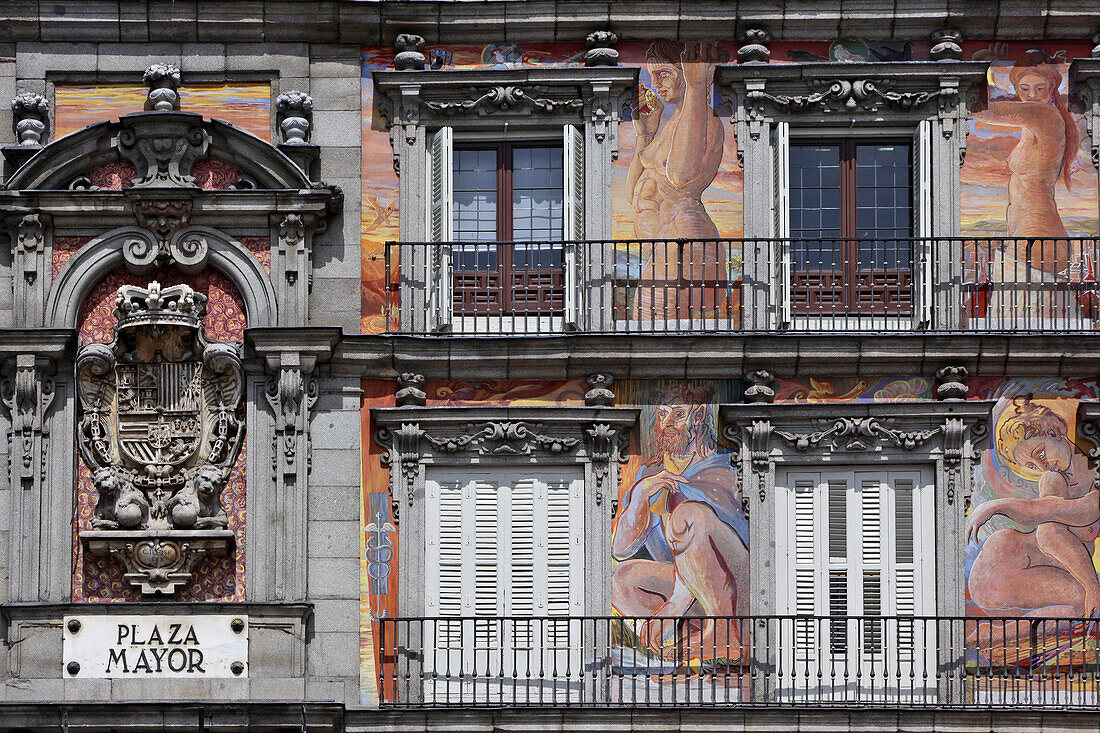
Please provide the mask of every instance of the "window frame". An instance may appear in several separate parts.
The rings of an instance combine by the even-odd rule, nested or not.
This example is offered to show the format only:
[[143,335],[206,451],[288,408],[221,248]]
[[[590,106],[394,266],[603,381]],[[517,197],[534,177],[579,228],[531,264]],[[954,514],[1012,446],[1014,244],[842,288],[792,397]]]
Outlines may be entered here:
[[[831,268],[820,262],[817,267],[800,268],[796,252],[791,252],[790,294],[793,314],[801,316],[837,316],[834,307],[837,297],[846,317],[904,317],[913,315],[916,283],[918,279],[914,234],[919,225],[920,192],[915,190],[913,179],[918,166],[916,146],[913,136],[905,137],[888,130],[876,133],[856,128],[844,134],[819,133],[821,137],[791,131],[788,145],[786,180],[786,231],[791,238],[789,246],[793,248],[800,242],[791,225],[794,203],[790,150],[817,145],[837,145],[839,149],[839,234],[836,239],[839,267]],[[902,238],[880,238],[884,241],[897,243],[902,240],[908,241],[908,267],[862,267],[858,219],[858,149],[860,145],[906,145],[909,200],[909,235]],[[886,301],[888,295],[893,295],[894,303]],[[872,298],[863,297],[868,291]],[[816,287],[811,282],[819,279]]]
[[[454,183],[457,179],[457,154],[464,150],[494,150],[497,156],[496,177],[496,241],[471,243],[478,248],[493,248],[496,254],[495,266],[466,268],[457,266],[460,250],[451,252],[451,316],[524,316],[532,314],[539,316],[561,317],[566,311],[564,246],[551,248],[562,252],[559,266],[517,268],[514,263],[515,247],[522,243],[515,240],[513,224],[515,194],[514,177],[514,151],[521,149],[554,149],[562,158],[562,180],[561,243],[565,240],[566,219],[569,214],[565,179],[568,162],[563,140],[549,137],[532,136],[517,140],[486,137],[456,139],[452,147],[451,194],[452,238],[456,243],[462,241],[454,231],[454,223],[457,212]],[[553,307],[548,309],[541,304],[548,300]],[[524,306],[534,299],[534,309]],[[547,244],[533,238],[531,244]]]
[[553,331],[605,329],[610,322],[613,303],[614,246],[610,243],[612,184],[622,112],[636,88],[639,70],[629,66],[498,69],[460,69],[441,74],[418,71],[377,70],[371,73],[376,105],[390,134],[395,169],[399,172],[400,276],[399,329],[404,332],[431,333],[453,330],[445,304],[450,296],[422,285],[436,275],[440,254],[422,245],[432,239],[429,224],[432,205],[424,184],[432,170],[431,139],[441,129],[453,130],[457,137],[524,137],[572,126],[577,174],[583,179],[583,189],[571,191],[589,216],[569,223],[575,239],[594,241],[595,245],[566,247],[567,268],[576,263],[577,281],[565,289],[566,317],[543,324],[527,324],[524,318],[499,319],[494,327],[527,333],[533,327]]

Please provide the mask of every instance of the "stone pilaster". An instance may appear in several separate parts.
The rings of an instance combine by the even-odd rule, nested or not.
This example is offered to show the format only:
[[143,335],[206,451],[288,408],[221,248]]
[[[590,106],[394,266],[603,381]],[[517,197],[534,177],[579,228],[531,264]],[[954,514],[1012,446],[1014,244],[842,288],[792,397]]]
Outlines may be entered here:
[[[301,600],[307,597],[307,500],[310,469],[310,414],[318,394],[316,366],[328,359],[339,335],[335,328],[251,329],[246,336],[257,356],[263,359],[266,369],[265,397],[271,411],[261,427],[250,435],[255,449],[270,453],[271,480],[250,483],[249,505],[268,507],[268,519],[274,517],[278,520],[265,526],[267,535],[257,544],[275,549],[276,562],[266,562],[271,571],[265,600]],[[253,579],[249,588],[259,589],[258,579]],[[254,524],[249,514],[249,532]],[[264,525],[262,518],[255,522]]]

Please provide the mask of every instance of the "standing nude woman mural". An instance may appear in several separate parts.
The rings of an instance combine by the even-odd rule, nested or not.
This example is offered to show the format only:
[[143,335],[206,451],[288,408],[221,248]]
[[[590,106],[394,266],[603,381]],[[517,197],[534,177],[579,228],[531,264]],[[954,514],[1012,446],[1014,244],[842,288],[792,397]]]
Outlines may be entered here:
[[[1040,284],[1095,278],[1081,268],[1092,269],[1091,258],[1087,262],[1079,245],[1073,246],[1055,197],[1056,186],[1063,185],[1068,193],[1074,191],[1073,176],[1083,137],[1077,116],[1071,110],[1062,89],[1063,71],[1040,49],[1025,52],[1008,74],[1015,97],[992,98],[984,109],[975,109],[974,118],[990,126],[1018,133],[1019,139],[1005,160],[1008,169],[1007,200],[1005,211],[1006,236],[1020,239],[1007,243],[988,265],[990,280],[1003,286],[997,290],[992,315],[1055,319],[1077,315],[1080,305],[1070,290],[1042,293],[1051,288]],[[1044,238],[1034,243],[1027,238]]]
[[[989,615],[1032,618],[1095,618],[1100,610],[1100,584],[1093,558],[1096,540],[1100,533],[1100,494],[1094,487],[1095,475],[1086,456],[1070,438],[1069,422],[1058,406],[1076,407],[1076,400],[1037,400],[1029,396],[1002,399],[996,408],[993,441],[997,459],[1013,476],[1002,476],[1005,485],[992,487],[995,494],[1011,494],[1016,486],[1033,482],[1036,490],[1032,497],[1007,497],[987,501],[976,506],[966,525],[966,540],[978,543],[987,532],[967,577],[971,600]],[[987,630],[994,641],[1011,641],[1030,632],[1029,622],[1012,622]],[[986,527],[995,516],[1012,520],[1013,526]]]
[[[653,88],[639,87],[635,118],[636,144],[627,179],[635,236],[641,239],[686,240],[713,240],[719,236],[718,229],[700,198],[713,182],[722,163],[724,136],[723,122],[712,110],[714,66],[728,60],[729,52],[714,43],[686,43],[659,40],[651,45],[644,58]],[[673,302],[672,311],[688,316],[694,308],[713,307],[713,286],[704,297],[701,283],[714,281],[719,268],[719,246],[714,243],[691,242],[678,248],[676,244],[656,244],[643,273],[637,306],[644,318],[653,309],[654,318],[670,314],[665,302]],[[676,298],[676,287],[694,283],[695,288],[688,297]],[[670,116],[665,108],[674,106]]]

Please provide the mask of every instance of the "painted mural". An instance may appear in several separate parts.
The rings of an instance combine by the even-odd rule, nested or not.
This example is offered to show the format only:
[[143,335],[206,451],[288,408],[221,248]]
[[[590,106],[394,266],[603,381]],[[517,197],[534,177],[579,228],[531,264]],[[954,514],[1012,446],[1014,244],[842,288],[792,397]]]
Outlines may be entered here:
[[737,675],[725,674],[748,658],[747,635],[738,620],[701,620],[702,616],[732,617],[748,615],[748,520],[742,505],[729,448],[719,444],[716,405],[734,399],[735,382],[632,382],[620,388],[620,404],[634,403],[642,407],[637,455],[627,466],[621,481],[619,508],[613,524],[612,608],[621,619],[612,652],[622,674],[650,676],[659,681],[670,674],[705,673],[736,687],[742,683]]
[[[978,618],[991,617],[968,628],[971,653],[979,663],[1035,670],[1050,662],[1087,659],[1093,664],[1098,658],[1098,638],[1095,620],[1100,612],[1100,558],[1095,545],[1100,532],[1100,510],[1093,466],[1077,441],[1076,414],[1080,401],[1098,399],[1097,381],[1020,379],[976,385],[979,396],[995,401],[990,442],[976,471],[973,505],[966,527],[967,615]],[[1035,639],[1031,619],[1080,618],[1045,626],[1041,639]],[[1029,619],[1020,621],[998,619],[1007,616]]]
[[[618,45],[622,65],[639,67],[639,85],[620,126],[619,153],[613,172],[612,236],[618,240],[651,240],[739,238],[743,232],[742,183],[734,136],[726,130],[729,114],[712,85],[715,66],[732,60],[737,44],[659,42]],[[740,322],[741,251],[738,244],[714,241],[688,245],[688,269],[676,269],[681,256],[676,244],[623,242],[616,247],[616,318],[642,321],[670,315],[717,318],[736,327]],[[398,239],[398,178],[392,170],[392,153],[385,127],[374,106],[371,72],[392,67],[393,48],[367,47],[363,49],[362,102],[363,135],[362,248],[362,326],[364,333],[379,333],[396,327],[395,291],[387,286],[385,241]],[[581,66],[583,47],[579,44],[550,43],[429,48],[424,51],[439,69]],[[684,282],[694,283],[693,297],[675,297]],[[397,264],[391,256],[389,271],[393,279]]]
[[[996,43],[966,47],[971,58],[990,62],[986,95],[974,106],[965,161],[962,168],[961,226],[964,236],[1022,238],[1004,243],[988,243],[976,238],[964,245],[964,288],[968,290],[965,317],[976,325],[996,326],[998,321],[1011,324],[1025,318],[1037,325],[1055,326],[1060,322],[1100,324],[1096,286],[1097,266],[1094,243],[1074,242],[1073,237],[1095,237],[1098,233],[1097,171],[1092,163],[1082,104],[1069,80],[1069,62],[1075,57],[1089,56],[1089,47],[1079,43],[1050,44]],[[1072,289],[1044,290],[1040,283],[1074,282]],[[1034,242],[1025,238],[1070,237]]]
[[[619,620],[613,628],[613,655],[624,675],[641,676],[641,685],[661,685],[673,675],[706,674],[737,690],[744,683],[740,676],[728,672],[748,657],[739,623],[706,623],[699,617],[746,614],[748,581],[748,522],[739,496],[729,449],[718,442],[716,405],[738,398],[739,382],[617,381],[617,404],[641,406],[640,424],[622,473],[613,532],[612,607]],[[379,702],[378,661],[390,657],[380,649],[377,620],[396,614],[397,533],[390,509],[387,469],[379,462],[380,447],[365,439],[361,550],[361,701],[367,705]],[[583,405],[587,385],[581,380],[425,383],[428,406]],[[363,436],[372,436],[369,408],[394,405],[392,380],[364,381]]]
[[[738,382],[627,381],[616,383],[617,404],[641,407],[641,421],[622,475],[613,527],[612,592],[616,624],[612,653],[618,669],[631,671],[647,685],[663,685],[672,675],[697,674],[732,689],[744,684],[732,670],[747,654],[739,625],[709,626],[700,616],[746,613],[748,528],[728,450],[717,438],[715,405],[738,398]],[[1100,518],[1084,452],[1074,441],[1078,401],[1098,398],[1095,381],[971,378],[970,398],[995,400],[994,424],[977,472],[965,548],[967,614],[975,620],[967,646],[973,659],[1000,664],[1041,664],[1052,652],[1018,638],[1014,628],[979,620],[1001,614],[1094,617],[1098,600],[1096,539]],[[963,57],[991,61],[988,89],[971,122],[962,181],[963,258],[970,319],[1016,313],[1034,306],[1026,300],[998,306],[996,296],[979,297],[989,282],[1048,281],[1052,272],[1068,272],[1083,282],[1093,276],[1092,254],[1064,247],[1066,237],[1095,236],[1100,230],[1097,218],[1097,175],[1092,166],[1079,101],[1067,78],[1070,58],[1089,55],[1089,48],[1077,43],[1019,44],[965,43]],[[692,253],[692,263],[706,263],[691,276],[722,284],[710,297],[676,316],[739,311],[740,252],[735,241],[743,233],[743,181],[727,107],[710,89],[715,65],[733,62],[735,43],[621,42],[621,63],[639,68],[637,93],[623,111],[619,158],[614,162],[612,232],[617,241],[615,318],[641,321],[666,308],[667,292],[640,286],[668,276],[669,250],[635,240],[680,238],[713,240]],[[396,328],[396,297],[387,280],[385,241],[398,239],[397,181],[385,125],[374,106],[371,71],[392,67],[392,48],[363,48],[363,249],[362,326],[366,334]],[[392,381],[364,382],[364,450],[362,696],[365,705],[378,701],[376,619],[396,612],[396,534],[389,510],[386,475],[370,438],[369,407],[392,404]],[[867,378],[848,376],[779,381],[776,399],[789,402],[914,402],[934,399],[932,380],[922,377]],[[425,385],[429,405],[582,404],[585,385],[575,382],[436,383]],[[579,44],[499,44],[425,49],[434,67],[443,69],[581,65]],[[927,60],[928,42],[886,43],[847,39],[831,43],[771,44],[773,63]],[[1012,246],[978,245],[980,237],[1052,237],[1040,257]],[[1097,654],[1095,632],[1078,623],[1058,643]],[[1065,557],[1043,553],[1040,563],[1020,564],[1046,533],[1059,537]],[[1058,305],[1064,311],[1086,307],[1076,298]]]
[[[215,84],[186,84],[179,90],[182,111],[198,113],[208,118],[215,118],[229,122],[265,140],[271,140],[270,85],[266,83]],[[88,126],[126,114],[143,111],[147,90],[143,85],[67,85],[55,87],[54,139]]]

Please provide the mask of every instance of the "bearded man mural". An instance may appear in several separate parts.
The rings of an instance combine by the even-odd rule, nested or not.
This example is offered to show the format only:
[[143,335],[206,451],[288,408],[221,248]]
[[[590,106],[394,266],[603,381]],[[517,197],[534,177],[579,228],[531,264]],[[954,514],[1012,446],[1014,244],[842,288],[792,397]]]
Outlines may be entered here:
[[643,445],[645,464],[625,496],[612,543],[613,558],[620,561],[612,575],[613,608],[624,617],[644,617],[650,620],[635,626],[638,646],[663,658],[737,661],[742,655],[741,628],[733,621],[697,620],[701,617],[744,615],[747,611],[748,570],[748,524],[738,496],[736,478],[727,453],[719,453],[708,388],[677,385],[660,392],[653,408],[652,423]]

